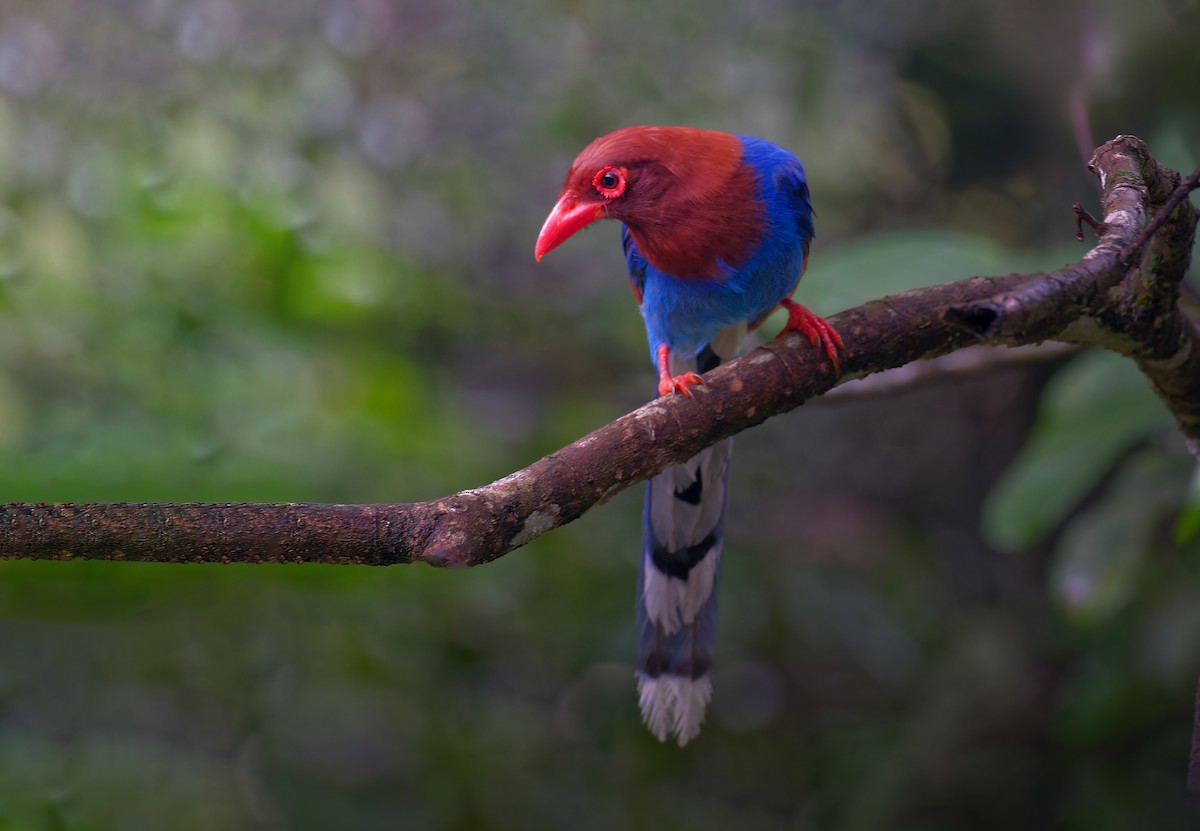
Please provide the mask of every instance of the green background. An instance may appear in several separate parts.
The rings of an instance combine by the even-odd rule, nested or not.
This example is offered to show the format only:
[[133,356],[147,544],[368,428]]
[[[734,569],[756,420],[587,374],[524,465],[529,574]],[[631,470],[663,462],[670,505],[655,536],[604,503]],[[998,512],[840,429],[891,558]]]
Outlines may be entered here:
[[[407,501],[433,498],[497,479],[635,407],[654,390],[641,323],[629,295],[615,225],[600,225],[534,265],[532,245],[570,160],[592,137],[630,123],[683,123],[768,137],[796,151],[808,166],[819,231],[798,299],[824,314],[895,291],[973,275],[1056,267],[1082,256],[1069,206],[1098,194],[1084,163],[1093,146],[1121,132],[1142,136],[1162,163],[1189,170],[1200,160],[1200,4],[1177,2],[607,2],[315,0],[5,0],[0,7],[0,499],[16,501]],[[640,544],[640,488],[489,566],[466,572],[413,567],[183,566],[82,562],[0,562],[0,829],[726,829],[1197,828],[1200,809],[1183,791],[1200,648],[1200,486],[1168,417],[1127,362],[1093,352],[867,400],[816,402],[736,439],[714,700],[704,733],[685,750],[657,743],[638,722],[632,673],[635,564]]]

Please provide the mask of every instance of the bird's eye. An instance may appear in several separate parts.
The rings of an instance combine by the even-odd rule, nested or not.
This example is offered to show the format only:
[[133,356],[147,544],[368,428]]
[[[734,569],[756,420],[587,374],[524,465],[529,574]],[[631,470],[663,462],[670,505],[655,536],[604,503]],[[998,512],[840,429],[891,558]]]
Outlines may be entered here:
[[604,198],[611,199],[621,196],[624,192],[626,187],[626,178],[623,171],[615,167],[607,166],[599,170],[593,179],[593,186]]

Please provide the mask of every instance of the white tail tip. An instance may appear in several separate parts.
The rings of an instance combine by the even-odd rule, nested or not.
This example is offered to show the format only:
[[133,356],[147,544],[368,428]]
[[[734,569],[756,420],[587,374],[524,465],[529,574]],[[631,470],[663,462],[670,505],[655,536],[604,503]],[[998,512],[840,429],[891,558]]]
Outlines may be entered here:
[[661,741],[666,741],[670,734],[674,734],[681,748],[697,735],[704,720],[706,707],[711,698],[712,684],[708,674],[696,679],[670,674],[655,678],[637,672],[639,703],[644,722],[652,733]]

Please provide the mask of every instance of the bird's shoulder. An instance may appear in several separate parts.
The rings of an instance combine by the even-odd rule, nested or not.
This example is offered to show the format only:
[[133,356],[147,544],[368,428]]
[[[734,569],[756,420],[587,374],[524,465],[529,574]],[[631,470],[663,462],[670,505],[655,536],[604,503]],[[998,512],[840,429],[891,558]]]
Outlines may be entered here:
[[793,226],[803,239],[806,247],[815,233],[810,191],[804,166],[797,156],[785,148],[764,139],[750,136],[740,136],[743,143],[745,162],[756,170],[763,185],[768,211],[785,212],[792,215],[795,221]]

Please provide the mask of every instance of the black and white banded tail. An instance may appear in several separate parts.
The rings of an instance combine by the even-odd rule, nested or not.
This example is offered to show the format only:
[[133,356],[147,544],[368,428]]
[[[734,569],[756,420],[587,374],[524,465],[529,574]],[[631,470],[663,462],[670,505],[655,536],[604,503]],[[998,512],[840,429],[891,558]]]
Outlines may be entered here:
[[[636,669],[640,708],[646,725],[661,741],[673,734],[681,747],[698,734],[712,690],[709,672],[716,644],[716,587],[723,541],[731,442],[728,438],[705,450],[683,464],[668,469],[648,482],[645,505],[643,546],[638,585],[638,620],[640,632]],[[736,356],[747,331],[745,325],[725,328],[688,366],[671,366],[672,374],[693,370],[703,373]]]

